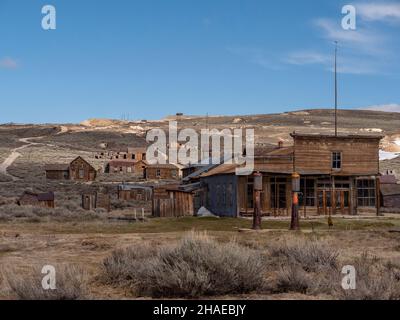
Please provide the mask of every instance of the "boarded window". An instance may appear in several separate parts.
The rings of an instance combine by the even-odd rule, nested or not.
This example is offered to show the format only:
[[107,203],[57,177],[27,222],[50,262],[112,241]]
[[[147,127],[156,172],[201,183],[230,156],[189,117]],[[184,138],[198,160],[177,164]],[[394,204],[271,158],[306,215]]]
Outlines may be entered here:
[[369,179],[364,179],[360,180],[357,180],[357,200],[358,206],[365,207],[375,207],[376,201],[376,195],[375,180]]

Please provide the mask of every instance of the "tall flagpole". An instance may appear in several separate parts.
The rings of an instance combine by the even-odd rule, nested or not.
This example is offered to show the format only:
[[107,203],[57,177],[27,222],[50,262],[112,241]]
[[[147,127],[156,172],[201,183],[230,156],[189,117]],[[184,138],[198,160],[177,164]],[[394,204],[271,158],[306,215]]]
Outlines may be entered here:
[[337,47],[338,43],[339,42],[335,41],[335,67],[334,65],[335,73],[335,136],[336,138],[338,134],[337,123],[337,112],[338,98],[337,81]]

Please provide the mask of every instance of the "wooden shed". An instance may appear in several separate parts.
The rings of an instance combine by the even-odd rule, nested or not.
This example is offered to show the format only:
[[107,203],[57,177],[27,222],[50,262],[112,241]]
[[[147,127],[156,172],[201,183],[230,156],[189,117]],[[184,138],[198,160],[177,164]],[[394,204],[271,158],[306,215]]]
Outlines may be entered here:
[[23,206],[38,206],[50,208],[54,208],[55,206],[55,197],[53,192],[43,193],[36,193],[29,191],[25,191],[20,197],[17,202],[18,205]]
[[98,208],[100,208],[104,209],[108,212],[112,211],[111,210],[111,204],[110,195],[105,193],[99,192],[87,192],[82,194],[82,208],[86,210],[94,210]]
[[69,165],[67,164],[46,164],[45,167],[46,179],[55,180],[69,180]]
[[122,184],[118,186],[118,199],[128,201],[152,201],[153,190],[151,187],[138,185],[128,184]]
[[147,164],[144,160],[113,160],[108,163],[106,172],[110,174],[123,174],[134,175],[140,177],[145,178],[145,171]]
[[381,191],[381,203],[383,207],[388,208],[400,208],[400,185],[398,184],[382,184],[380,189]]
[[201,184],[196,182],[195,184],[185,185],[172,185],[155,188],[153,202],[153,216],[158,217],[173,217],[194,216],[200,208],[202,204],[201,196],[202,192]]
[[149,180],[178,180],[180,177],[179,170],[180,170],[178,166],[173,164],[155,164],[153,165],[147,165],[146,170],[145,168],[146,174],[146,179]]

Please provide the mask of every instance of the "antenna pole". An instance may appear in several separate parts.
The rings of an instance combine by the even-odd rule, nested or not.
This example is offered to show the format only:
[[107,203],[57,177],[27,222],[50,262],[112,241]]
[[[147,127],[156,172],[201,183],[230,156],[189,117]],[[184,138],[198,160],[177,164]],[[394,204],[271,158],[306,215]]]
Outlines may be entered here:
[[336,138],[338,134],[337,123],[337,112],[338,98],[337,81],[337,47],[338,43],[339,42],[335,41],[335,67],[334,65],[335,73],[335,136]]

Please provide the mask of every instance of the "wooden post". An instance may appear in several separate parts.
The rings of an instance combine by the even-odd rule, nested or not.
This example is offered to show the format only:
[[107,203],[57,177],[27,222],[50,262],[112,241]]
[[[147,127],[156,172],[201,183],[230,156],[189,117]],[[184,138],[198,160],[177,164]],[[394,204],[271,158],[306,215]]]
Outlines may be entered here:
[[376,210],[377,216],[379,216],[381,215],[380,210],[380,181],[379,177],[376,177],[375,184],[376,182]]
[[290,230],[298,230],[300,229],[299,218],[299,206],[298,193],[300,190],[300,176],[298,173],[294,172],[292,175],[292,193],[293,197],[292,202],[292,210],[291,219]]
[[144,221],[144,208],[142,208],[142,221]]
[[261,202],[262,182],[262,174],[260,173],[255,173],[254,176],[254,182],[253,186],[254,192],[254,204],[253,225],[253,229],[256,230],[260,230],[261,228]]
[[134,210],[134,214],[135,222],[137,220],[137,216],[136,207]]

